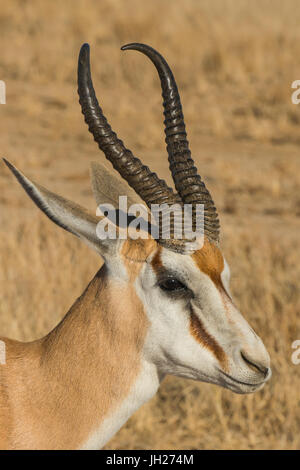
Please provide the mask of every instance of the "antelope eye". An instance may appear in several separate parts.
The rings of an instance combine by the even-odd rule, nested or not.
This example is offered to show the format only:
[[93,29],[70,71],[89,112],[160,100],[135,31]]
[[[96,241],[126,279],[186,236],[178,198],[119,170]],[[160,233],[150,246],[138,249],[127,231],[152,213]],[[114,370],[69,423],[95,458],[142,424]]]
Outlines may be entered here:
[[164,280],[159,283],[159,287],[163,290],[168,292],[175,291],[180,291],[187,290],[187,287],[181,282],[178,279],[174,278],[170,278]]

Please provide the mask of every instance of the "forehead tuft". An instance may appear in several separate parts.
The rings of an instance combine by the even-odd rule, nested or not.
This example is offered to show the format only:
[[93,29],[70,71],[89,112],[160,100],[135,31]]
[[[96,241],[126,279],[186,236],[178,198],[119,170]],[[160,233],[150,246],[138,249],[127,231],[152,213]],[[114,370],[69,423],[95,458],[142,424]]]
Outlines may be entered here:
[[157,243],[154,239],[148,238],[150,239],[139,239],[135,240],[131,239],[126,239],[123,244],[121,250],[121,256],[130,261],[141,263],[145,262],[151,253],[154,252],[157,247]]

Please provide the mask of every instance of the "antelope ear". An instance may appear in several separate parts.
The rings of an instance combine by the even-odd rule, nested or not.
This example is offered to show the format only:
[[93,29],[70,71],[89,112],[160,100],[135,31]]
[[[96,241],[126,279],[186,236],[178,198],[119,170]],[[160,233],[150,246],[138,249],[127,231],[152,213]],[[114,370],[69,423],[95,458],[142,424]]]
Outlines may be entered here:
[[115,172],[111,172],[103,165],[97,162],[91,162],[91,174],[92,188],[97,205],[99,205],[108,202],[112,204],[117,208],[119,204],[119,196],[127,196],[128,206],[135,204],[144,204],[142,200],[132,188]]
[[5,159],[3,159],[5,163],[12,172],[19,182],[36,205],[55,223],[59,226],[77,236],[96,251],[103,255],[113,240],[100,240],[97,236],[96,232],[97,224],[101,220],[81,206],[58,195],[51,192],[42,186],[31,181],[23,174],[18,170],[9,162]]
[[131,220],[135,218],[130,212],[131,206],[134,211],[137,211],[137,204],[139,207],[139,217],[143,218],[145,221],[149,219],[149,210],[145,205],[143,201],[129,185],[119,176],[111,172],[103,165],[97,162],[91,162],[91,180],[94,197],[98,207],[103,206],[107,203],[111,203],[115,209],[120,209],[120,197],[127,196],[127,210],[129,217]]

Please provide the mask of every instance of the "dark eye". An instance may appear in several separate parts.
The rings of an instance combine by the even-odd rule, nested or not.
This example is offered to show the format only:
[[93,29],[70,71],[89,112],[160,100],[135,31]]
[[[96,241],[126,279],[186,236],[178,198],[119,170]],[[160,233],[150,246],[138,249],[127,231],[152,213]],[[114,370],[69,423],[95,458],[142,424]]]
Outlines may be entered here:
[[159,283],[159,286],[162,290],[170,292],[173,291],[180,291],[187,290],[187,287],[181,282],[178,279],[174,278],[170,278],[164,280]]

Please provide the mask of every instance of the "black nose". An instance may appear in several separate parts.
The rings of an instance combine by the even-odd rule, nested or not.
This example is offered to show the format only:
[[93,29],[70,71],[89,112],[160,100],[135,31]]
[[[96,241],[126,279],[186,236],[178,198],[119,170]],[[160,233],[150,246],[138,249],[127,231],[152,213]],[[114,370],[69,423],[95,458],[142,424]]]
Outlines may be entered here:
[[241,356],[244,361],[248,366],[248,367],[257,372],[258,371],[262,374],[264,378],[266,378],[269,372],[269,368],[263,365],[256,362],[255,362],[245,355],[245,353],[241,351]]

